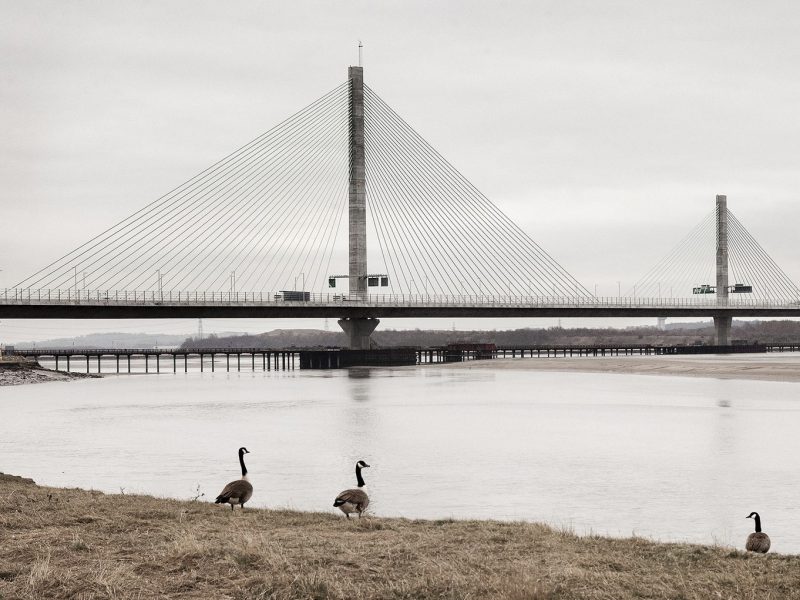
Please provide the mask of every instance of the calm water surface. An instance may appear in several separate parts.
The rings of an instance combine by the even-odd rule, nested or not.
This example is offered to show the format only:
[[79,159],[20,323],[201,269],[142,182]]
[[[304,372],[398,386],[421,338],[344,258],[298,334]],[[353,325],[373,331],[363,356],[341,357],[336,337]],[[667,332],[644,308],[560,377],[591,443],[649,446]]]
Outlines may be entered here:
[[800,436],[800,384],[651,376],[470,369],[439,367],[310,371],[138,375],[0,389],[0,471],[33,477],[38,483],[191,498],[198,488],[211,501],[226,482],[238,476],[237,447],[249,447],[248,466],[255,489],[252,505],[330,511],[336,493],[354,484],[353,464],[360,458],[372,465],[365,473],[375,515],[430,518],[484,518],[534,520],[585,532],[740,545],[753,526],[744,516],[759,510],[776,552],[800,552],[800,481],[797,476]]

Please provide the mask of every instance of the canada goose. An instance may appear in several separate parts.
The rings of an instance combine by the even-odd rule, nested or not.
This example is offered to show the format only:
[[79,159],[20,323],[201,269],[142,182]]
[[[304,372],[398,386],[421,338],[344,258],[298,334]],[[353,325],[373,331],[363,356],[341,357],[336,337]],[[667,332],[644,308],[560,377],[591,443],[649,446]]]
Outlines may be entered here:
[[760,553],[767,553],[771,544],[769,536],[761,531],[761,523],[759,514],[756,512],[750,512],[752,513],[745,518],[754,518],[755,522],[755,532],[749,535],[746,542],[746,550],[748,551]]
[[243,509],[245,503],[251,498],[253,491],[253,486],[248,480],[246,467],[244,462],[243,455],[250,452],[242,446],[238,451],[239,460],[242,472],[242,478],[227,484],[215,501],[215,503],[229,503],[234,511],[234,505],[239,504]]
[[358,488],[346,489],[338,495],[335,500],[333,506],[338,508],[350,519],[350,512],[357,512],[360,518],[362,514],[367,508],[369,504],[369,498],[365,488],[365,484],[361,472],[362,468],[367,468],[370,466],[361,459],[356,464],[355,470]]

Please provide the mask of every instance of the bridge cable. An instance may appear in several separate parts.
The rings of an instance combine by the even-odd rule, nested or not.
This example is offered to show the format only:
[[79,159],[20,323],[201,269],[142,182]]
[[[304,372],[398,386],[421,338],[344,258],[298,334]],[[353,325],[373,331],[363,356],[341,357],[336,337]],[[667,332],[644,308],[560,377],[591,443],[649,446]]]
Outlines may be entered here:
[[[482,204],[481,209],[485,214],[488,207],[491,207],[490,215],[496,219],[500,218],[507,227],[510,222],[512,229],[516,226],[489,201],[467,181],[446,161],[437,153],[411,128],[389,108],[387,107],[384,110],[395,116],[398,123],[403,123],[402,127],[407,131],[407,135],[412,138],[417,140],[420,147],[424,149],[426,155],[437,168],[441,171],[442,165],[446,165],[449,179],[453,188],[459,187],[463,190],[467,185],[472,196],[477,195]],[[527,235],[523,233],[523,244],[528,246],[533,245],[535,253],[534,256],[538,258],[540,254],[547,256],[556,269],[566,273],[556,262],[533,243]],[[570,296],[575,289],[581,290],[582,286],[575,286],[576,281],[567,274],[570,281],[565,289],[563,279],[559,280],[551,280],[551,283],[558,283],[557,287],[567,290]],[[465,205],[470,208],[474,208],[474,200],[470,200],[469,195],[467,199],[469,203]],[[369,91],[384,108],[386,106],[370,89]],[[516,231],[512,232],[518,236],[520,234]],[[583,287],[584,292],[591,296],[587,291]],[[505,234],[509,233],[507,228]],[[547,270],[543,273],[547,274]]]
[[35,277],[52,271],[70,260],[74,260],[92,249],[122,228],[131,225],[154,211],[152,209],[161,204],[170,205],[170,201],[177,202],[181,191],[212,174],[230,162],[234,157],[238,157],[291,121],[327,97],[348,84],[345,83],[309,105],[297,113],[233,152],[161,197],[143,207],[113,226],[107,229],[72,251],[52,262],[14,286],[20,288],[24,287],[30,288],[42,279],[34,280]]
[[[82,266],[82,268],[85,268],[85,266]],[[213,196],[212,197],[213,199]]]
[[[444,215],[450,226],[445,228],[437,227],[437,239],[449,239],[452,241],[460,242],[462,246],[468,246],[470,240],[463,235],[459,235],[461,232],[461,227],[453,227],[460,217],[459,212],[448,209],[445,203],[444,207],[448,214]],[[410,185],[403,185],[402,189],[406,190],[406,199],[414,200],[420,199],[414,205],[418,207],[418,212],[427,214],[431,219],[423,218],[423,223],[430,223],[435,225],[439,225],[443,222],[434,218],[434,213],[442,214],[440,211],[441,203],[433,202],[424,202],[422,198],[416,193],[409,193]],[[419,167],[415,167],[406,157],[408,155],[414,156],[409,152],[403,152],[401,151],[387,159],[387,162],[397,167],[402,167],[404,172],[410,168],[409,177],[403,181],[424,182],[426,179],[425,174],[420,171]],[[430,194],[439,191],[424,184],[425,189],[421,190],[421,194],[425,194],[425,199],[430,198]],[[463,273],[470,273],[469,266],[460,261],[456,260],[456,262],[462,266],[460,272],[463,279]],[[472,278],[472,282],[476,286],[471,290],[481,294],[481,285]],[[458,235],[459,239],[455,241],[451,234]],[[375,144],[380,148],[385,148],[381,143]],[[466,252],[462,252],[456,254],[457,258],[459,254],[465,256]],[[445,258],[452,260],[451,256]],[[480,253],[476,256],[480,258]]]
[[[581,287],[578,283],[577,289],[574,285],[573,281],[575,280],[570,277],[571,281],[569,283],[565,288],[563,280],[559,280],[557,279],[555,280],[551,279],[551,283],[556,285],[555,286],[555,287],[559,287],[562,291],[566,289],[567,290],[569,295],[573,295],[574,289],[576,289],[580,290]],[[466,204],[467,212],[466,211],[466,216],[472,215],[471,219],[475,220],[475,215],[480,213],[476,213],[474,212],[474,208],[475,207],[470,204]],[[453,173],[455,173],[459,178],[463,180],[463,176],[462,176],[450,166],[449,182],[453,183]],[[421,145],[429,154],[432,150],[429,145],[422,146],[423,143],[424,145],[424,139],[420,145],[420,147]],[[417,139],[421,139],[417,134],[405,124],[405,128],[413,134]],[[442,162],[443,162],[448,165],[450,164],[445,162],[438,154],[433,151],[435,158],[434,160],[437,159]],[[498,213],[503,217],[505,221],[508,221],[507,217],[495,209],[495,214],[493,215],[496,219]],[[440,179],[433,179],[435,180],[442,181],[440,173],[439,175],[438,173],[435,177]],[[526,235],[525,238],[525,243],[530,243],[530,239]],[[481,196],[484,201],[489,204],[493,207],[490,202],[483,197]],[[512,257],[508,257],[513,261],[518,263],[519,265],[518,261],[514,260],[514,259],[513,255]],[[504,294],[504,290],[500,289],[501,290],[496,290]],[[543,275],[547,276],[547,271],[545,271]],[[488,272],[488,275],[492,276],[491,272]],[[484,270],[486,266],[486,265],[485,261],[484,264]],[[553,261],[553,262],[556,266],[558,264]],[[483,210],[485,211],[486,207],[484,206]],[[392,110],[392,115],[397,113],[394,113]],[[404,121],[400,120],[400,122],[404,123]],[[395,125],[395,129],[399,126]],[[370,91],[367,93],[371,93],[371,89]],[[432,164],[436,164],[435,162]],[[376,94],[375,97],[377,98]]]

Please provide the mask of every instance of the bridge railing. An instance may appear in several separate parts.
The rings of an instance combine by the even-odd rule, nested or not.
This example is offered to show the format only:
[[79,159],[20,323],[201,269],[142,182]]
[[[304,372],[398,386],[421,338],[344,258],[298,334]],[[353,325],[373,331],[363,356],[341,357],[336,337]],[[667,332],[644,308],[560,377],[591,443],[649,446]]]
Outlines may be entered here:
[[575,307],[646,308],[660,307],[669,308],[713,308],[717,307],[788,308],[800,308],[800,297],[793,301],[786,301],[740,298],[662,298],[621,296],[615,297],[567,296],[534,296],[407,294],[370,294],[363,299],[345,294],[297,292],[287,295],[280,292],[217,292],[137,290],[65,290],[5,288],[0,295],[0,304],[14,304],[121,306],[195,306],[199,305],[220,306],[323,306],[340,305],[344,306],[451,307]]

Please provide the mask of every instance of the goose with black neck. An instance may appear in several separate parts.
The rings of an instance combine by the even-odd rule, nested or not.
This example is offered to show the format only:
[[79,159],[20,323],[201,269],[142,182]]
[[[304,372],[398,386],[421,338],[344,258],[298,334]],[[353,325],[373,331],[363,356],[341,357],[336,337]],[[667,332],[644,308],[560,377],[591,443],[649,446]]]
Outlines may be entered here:
[[232,511],[237,503],[243,510],[244,504],[252,497],[253,491],[253,485],[248,481],[247,469],[244,460],[243,455],[250,452],[244,447],[238,449],[239,464],[240,463],[242,475],[240,479],[232,481],[226,485],[216,499],[215,503],[219,504],[230,503]]
[[366,491],[366,486],[362,474],[362,469],[371,466],[362,460],[359,460],[356,464],[355,470],[357,482],[357,487],[345,490],[338,495],[335,500],[333,506],[338,508],[350,519],[350,514],[354,512],[358,514],[360,518],[369,505],[369,497]]
[[769,536],[766,533],[762,532],[760,515],[756,512],[752,512],[745,518],[753,518],[755,521],[755,531],[749,535],[746,541],[746,550],[749,551],[759,553],[767,553],[770,547],[771,543]]

